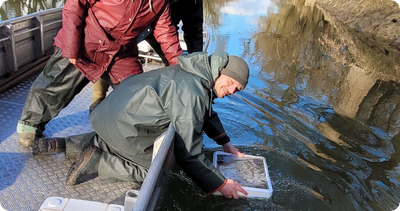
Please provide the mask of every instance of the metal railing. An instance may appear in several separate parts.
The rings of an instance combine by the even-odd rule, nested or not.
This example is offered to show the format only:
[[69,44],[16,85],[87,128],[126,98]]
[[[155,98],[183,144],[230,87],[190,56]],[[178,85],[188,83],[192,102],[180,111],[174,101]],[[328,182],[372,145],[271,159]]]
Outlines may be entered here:
[[[173,143],[175,135],[175,130],[170,123],[168,130],[157,139],[154,144],[153,161],[151,165],[147,175],[141,187],[140,191],[132,192],[128,191],[126,194],[125,203],[125,211],[132,211],[132,205],[134,211],[154,211],[157,204],[163,189],[172,165],[175,160],[173,150]],[[134,198],[135,203],[131,203],[131,207],[127,204]]]
[[4,77],[15,74],[24,67],[24,65],[30,64],[44,57],[47,50],[52,49],[54,41],[53,39],[56,35],[62,25],[62,8],[56,8],[34,13],[21,17],[1,22],[0,23],[0,77]]

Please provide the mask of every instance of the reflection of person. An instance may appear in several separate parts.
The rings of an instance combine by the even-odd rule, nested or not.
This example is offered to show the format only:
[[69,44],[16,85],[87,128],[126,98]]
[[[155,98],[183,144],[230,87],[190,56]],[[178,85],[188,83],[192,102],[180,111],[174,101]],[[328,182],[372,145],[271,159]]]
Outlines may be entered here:
[[154,140],[160,135],[172,124],[175,130],[174,153],[177,163],[192,180],[206,192],[211,193],[219,190],[224,196],[238,198],[238,191],[248,194],[241,186],[230,179],[225,179],[206,157],[203,152],[202,135],[203,131],[217,143],[223,146],[224,151],[242,156],[238,149],[232,145],[229,138],[226,134],[218,116],[212,109],[212,104],[215,97],[222,98],[244,89],[248,81],[249,71],[247,63],[241,58],[234,56],[229,56],[224,52],[216,52],[209,57],[206,53],[195,53],[178,57],[180,64],[151,71],[139,75],[128,77],[88,116],[95,132],[66,138],[39,138],[34,141],[32,153],[36,155],[65,151],[67,157],[76,156],[77,149],[86,143],[77,161],[73,163],[67,176],[67,185],[74,185],[89,177],[97,174],[102,181],[116,181],[120,180],[142,182],[150,165]]
[[[172,22],[178,31],[178,25],[182,20],[182,29],[184,32],[184,38],[187,48],[187,53],[200,52],[203,50],[203,0],[169,0],[170,4]],[[108,89],[110,85],[101,79],[94,83],[93,91],[92,102],[89,110],[92,111],[99,103],[105,99]],[[168,66],[170,63],[162,50],[160,43],[155,39],[154,33],[150,33],[145,39],[147,41],[160,57],[165,65]]]
[[67,0],[63,9],[63,25],[55,40],[56,51],[50,59],[43,71],[34,82],[27,97],[17,129],[20,134],[19,142],[26,147],[30,146],[35,136],[41,135],[47,123],[69,104],[75,95],[79,93],[89,81],[95,82],[101,78],[111,85],[117,85],[129,75],[143,73],[142,67],[138,59],[138,50],[136,36],[149,25],[153,26],[157,41],[161,43],[162,49],[171,64],[176,64],[178,55],[182,53],[175,28],[171,23],[169,4],[167,0],[155,0],[147,2],[142,0],[132,1],[113,2],[74,0]]

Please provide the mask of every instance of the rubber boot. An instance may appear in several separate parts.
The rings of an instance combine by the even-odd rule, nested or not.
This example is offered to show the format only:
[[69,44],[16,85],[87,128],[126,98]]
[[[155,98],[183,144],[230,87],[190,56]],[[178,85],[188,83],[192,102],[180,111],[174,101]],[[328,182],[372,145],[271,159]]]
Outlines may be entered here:
[[41,156],[45,154],[52,154],[56,153],[65,152],[66,150],[66,142],[65,138],[35,138],[32,145],[32,155],[37,155]]
[[86,181],[94,178],[98,176],[98,168],[100,159],[102,152],[100,149],[90,144],[86,144],[82,150],[81,154],[78,160],[73,163],[70,168],[66,178],[66,185],[68,186],[72,186]]
[[26,133],[19,133],[19,140],[18,140],[19,142],[22,146],[27,148],[32,146],[32,145],[34,141],[34,140],[37,136],[36,134],[32,133],[24,132]]

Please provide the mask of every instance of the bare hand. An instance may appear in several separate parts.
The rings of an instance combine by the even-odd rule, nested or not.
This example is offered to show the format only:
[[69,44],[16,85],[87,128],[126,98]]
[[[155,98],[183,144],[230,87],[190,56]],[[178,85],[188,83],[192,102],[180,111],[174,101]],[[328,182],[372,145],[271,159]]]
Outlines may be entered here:
[[74,58],[69,58],[70,63],[73,63],[71,64],[76,65],[76,60],[78,59]]
[[235,182],[231,179],[227,179],[227,181],[225,185],[219,190],[226,198],[232,198],[238,199],[239,197],[237,190],[238,191],[246,195],[248,195],[247,191],[244,190],[241,186],[241,185]]
[[237,156],[242,157],[244,154],[239,151],[236,147],[231,144],[231,142],[229,142],[227,143],[223,145],[222,145],[224,153],[225,152],[226,152],[237,155]]

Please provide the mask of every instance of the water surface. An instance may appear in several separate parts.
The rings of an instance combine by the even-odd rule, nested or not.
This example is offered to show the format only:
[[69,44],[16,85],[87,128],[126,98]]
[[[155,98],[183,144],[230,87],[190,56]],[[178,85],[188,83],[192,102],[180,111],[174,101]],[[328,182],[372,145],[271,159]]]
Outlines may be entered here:
[[[173,175],[165,202],[160,210],[392,210],[398,206],[400,201],[400,166],[399,121],[400,109],[400,76],[395,74],[400,65],[398,54],[395,49],[389,49],[389,54],[372,49],[367,45],[361,45],[365,39],[357,33],[333,24],[326,20],[323,13],[314,5],[295,1],[264,1],[246,0],[234,1],[205,1],[206,22],[210,29],[211,43],[208,52],[223,50],[243,57],[250,65],[251,73],[249,84],[244,91],[225,99],[217,99],[215,106],[233,143],[246,153],[266,157],[274,191],[272,197],[268,200],[243,199],[235,200],[204,194],[195,186],[186,186],[190,181],[180,172]],[[211,140],[207,139],[205,143],[210,159],[212,151],[221,149]],[[345,41],[349,39],[356,40],[352,43]]]

